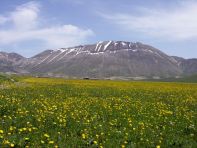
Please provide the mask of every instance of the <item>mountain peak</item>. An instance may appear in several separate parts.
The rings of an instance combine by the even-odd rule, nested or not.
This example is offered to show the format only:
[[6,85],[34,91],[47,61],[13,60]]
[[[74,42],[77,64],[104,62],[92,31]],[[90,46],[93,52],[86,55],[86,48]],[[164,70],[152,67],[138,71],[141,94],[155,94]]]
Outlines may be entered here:
[[114,52],[122,50],[131,50],[135,52],[144,50],[152,52],[154,51],[155,53],[156,51],[158,52],[159,50],[152,47],[148,45],[143,44],[140,42],[135,42],[137,43],[132,42],[120,41],[100,41],[95,44],[83,45],[67,48],[63,48],[52,50],[55,52],[60,51],[58,52],[63,52],[74,53],[74,51],[77,55],[80,52],[85,52],[90,54],[99,53],[110,52]]
[[13,59],[18,60],[25,58],[24,57],[14,52],[9,53],[1,51],[0,50],[0,54],[1,58],[5,58],[13,60]]
[[[192,74],[197,72],[197,68],[196,66],[197,60],[187,60],[176,57],[172,57],[153,47],[139,42],[113,41],[100,41],[95,44],[83,45],[67,48],[62,48],[51,50],[47,50],[31,58],[23,58],[13,53],[9,54],[1,53],[8,56],[3,56],[2,57],[0,53],[0,58],[3,67],[13,71],[13,69],[21,72],[28,72],[33,74],[54,75],[58,75],[74,77],[94,77],[98,78],[115,77],[157,77],[161,77],[178,76],[183,74],[192,73]],[[13,68],[6,68],[13,65]],[[15,57],[19,57],[17,61]],[[10,61],[10,58],[15,60]],[[7,67],[5,66],[7,62]]]

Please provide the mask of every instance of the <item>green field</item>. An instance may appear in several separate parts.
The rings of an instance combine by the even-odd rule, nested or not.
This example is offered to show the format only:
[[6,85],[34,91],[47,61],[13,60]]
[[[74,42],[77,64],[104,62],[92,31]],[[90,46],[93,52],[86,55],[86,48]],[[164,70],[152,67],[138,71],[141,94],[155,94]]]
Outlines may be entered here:
[[110,81],[92,80],[69,80],[46,78],[35,78],[27,77],[25,78],[19,78],[19,82],[7,83],[8,86],[0,89],[0,147],[52,147],[68,148],[83,147],[101,148],[136,147],[151,147],[155,148],[170,147],[189,147],[193,148],[197,147],[197,84],[149,82]]
[[8,76],[2,75],[0,73],[0,84],[4,82],[10,82],[11,81],[10,78],[6,77]]

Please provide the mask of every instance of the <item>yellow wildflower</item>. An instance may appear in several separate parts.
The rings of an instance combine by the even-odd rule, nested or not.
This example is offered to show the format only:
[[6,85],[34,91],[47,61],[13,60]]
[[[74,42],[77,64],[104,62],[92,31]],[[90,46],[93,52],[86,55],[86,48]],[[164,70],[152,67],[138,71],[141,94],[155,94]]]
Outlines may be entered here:
[[49,141],[49,144],[54,144],[54,141]]
[[86,136],[83,132],[82,137],[84,139],[86,139]]
[[41,142],[43,145],[45,143],[42,139]]
[[95,145],[96,143],[97,145],[97,141],[93,141]]
[[45,134],[43,135],[47,138],[51,137],[47,134]]
[[10,145],[10,147],[14,147],[15,146],[12,142]]

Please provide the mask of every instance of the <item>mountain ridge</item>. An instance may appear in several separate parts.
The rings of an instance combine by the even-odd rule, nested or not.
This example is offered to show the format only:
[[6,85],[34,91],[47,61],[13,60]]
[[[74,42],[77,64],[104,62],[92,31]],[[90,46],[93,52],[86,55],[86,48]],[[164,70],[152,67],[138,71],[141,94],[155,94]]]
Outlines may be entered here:
[[65,48],[61,48],[53,50],[46,50],[30,58],[26,58],[22,57],[15,61],[11,65],[20,73],[29,73],[37,75],[49,75],[53,76],[56,75],[74,77],[91,77],[98,78],[121,77],[174,77],[182,75],[188,75],[197,73],[197,59],[186,59],[179,57],[174,56],[170,56],[166,54],[158,49],[151,46],[139,42],[111,41],[103,41],[95,44],[81,45],[73,47]]

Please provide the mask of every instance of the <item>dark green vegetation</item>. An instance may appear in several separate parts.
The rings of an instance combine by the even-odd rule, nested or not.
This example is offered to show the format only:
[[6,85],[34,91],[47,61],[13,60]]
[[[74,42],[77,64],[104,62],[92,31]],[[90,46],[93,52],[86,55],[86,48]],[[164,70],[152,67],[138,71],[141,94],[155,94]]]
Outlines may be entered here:
[[21,86],[11,85],[5,89],[0,89],[0,147],[63,147],[126,147],[197,147],[197,85],[195,84],[144,82],[99,81],[87,80],[71,80],[40,78],[20,78]]
[[4,74],[0,74],[0,85],[2,83],[11,82],[15,82],[16,81],[16,77],[12,76],[9,76]]
[[193,83],[197,83],[197,75],[193,75],[191,76],[186,76],[182,78],[173,79],[169,79],[169,81],[174,82],[172,81],[176,82],[180,82]]
[[7,81],[11,80],[9,79],[5,76],[4,75],[0,75],[0,83]]

